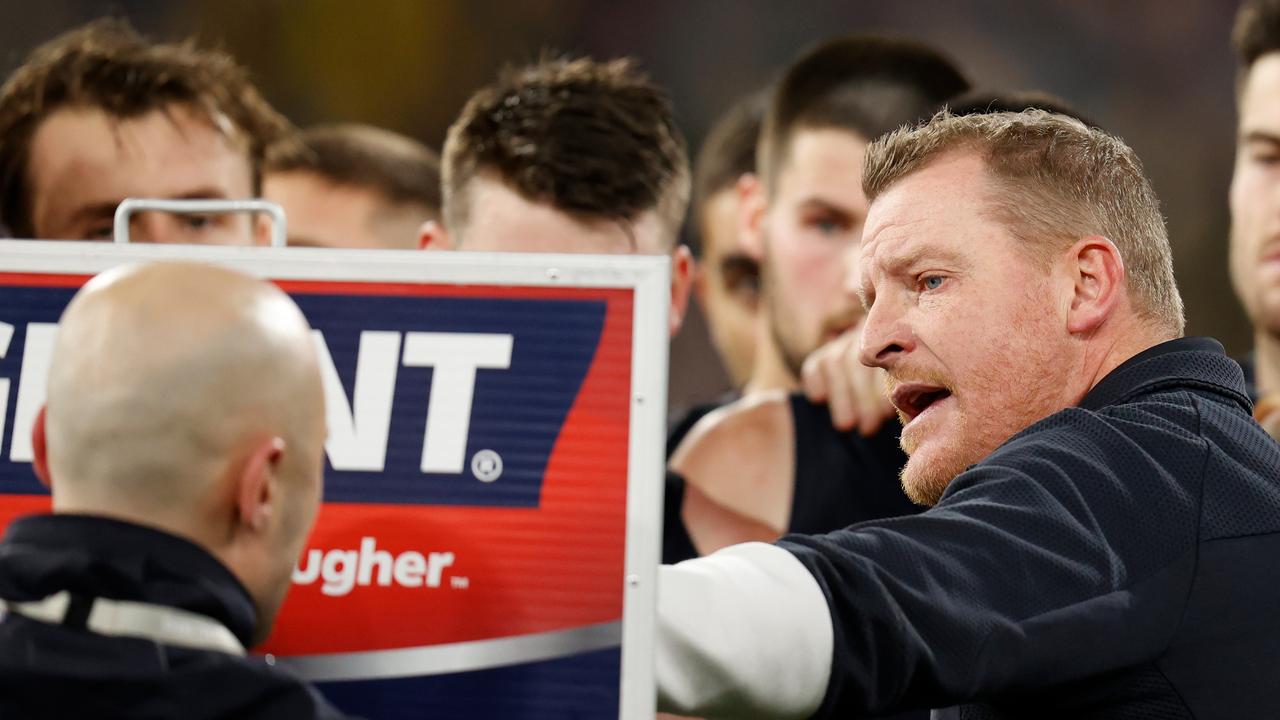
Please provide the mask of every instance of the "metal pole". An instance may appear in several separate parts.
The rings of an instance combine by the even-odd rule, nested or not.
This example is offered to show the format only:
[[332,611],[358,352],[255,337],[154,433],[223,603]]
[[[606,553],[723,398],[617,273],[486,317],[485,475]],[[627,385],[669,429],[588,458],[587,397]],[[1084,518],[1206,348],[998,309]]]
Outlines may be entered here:
[[157,211],[178,214],[220,214],[243,213],[265,213],[272,218],[271,247],[285,247],[287,243],[287,223],[283,209],[277,204],[263,200],[178,200],[127,198],[118,205],[114,217],[114,243],[129,243],[129,220],[131,215],[137,212]]

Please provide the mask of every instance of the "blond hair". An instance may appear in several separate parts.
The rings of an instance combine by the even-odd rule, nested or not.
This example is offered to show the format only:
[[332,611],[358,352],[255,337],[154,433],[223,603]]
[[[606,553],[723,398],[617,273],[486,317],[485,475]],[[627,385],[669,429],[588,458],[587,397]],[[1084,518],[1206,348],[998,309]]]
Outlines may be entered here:
[[1098,235],[1108,238],[1121,253],[1131,299],[1139,315],[1181,336],[1184,328],[1183,306],[1174,277],[1171,248],[1158,200],[1134,151],[1119,139],[1070,117],[1033,109],[1025,111],[953,116],[945,110],[917,128],[902,128],[873,142],[868,148],[863,170],[863,189],[870,202],[903,177],[954,150],[979,153],[994,185],[991,199],[993,215],[1020,239],[1031,256],[1045,260],[1083,237]]

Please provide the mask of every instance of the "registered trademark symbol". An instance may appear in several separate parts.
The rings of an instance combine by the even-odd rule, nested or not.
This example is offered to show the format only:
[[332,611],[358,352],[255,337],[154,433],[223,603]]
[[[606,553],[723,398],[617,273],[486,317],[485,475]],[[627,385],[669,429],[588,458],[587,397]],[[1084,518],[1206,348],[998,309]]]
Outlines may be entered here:
[[492,450],[485,449],[477,452],[471,460],[471,469],[475,477],[482,482],[489,483],[498,479],[503,471],[503,463],[501,457]]

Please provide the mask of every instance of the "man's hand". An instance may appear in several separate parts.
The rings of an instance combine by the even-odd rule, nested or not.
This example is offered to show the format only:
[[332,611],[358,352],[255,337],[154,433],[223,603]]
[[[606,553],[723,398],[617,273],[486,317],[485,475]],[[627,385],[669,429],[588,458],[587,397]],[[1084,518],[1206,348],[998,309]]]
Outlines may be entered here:
[[829,406],[834,426],[842,431],[855,429],[864,436],[874,435],[895,412],[885,390],[885,374],[881,369],[864,366],[857,357],[863,327],[859,324],[813,352],[804,362],[801,378],[802,388],[809,400],[816,403],[825,403]]
[[1280,441],[1280,393],[1275,393],[1262,398],[1255,407],[1255,417],[1267,432],[1273,437]]

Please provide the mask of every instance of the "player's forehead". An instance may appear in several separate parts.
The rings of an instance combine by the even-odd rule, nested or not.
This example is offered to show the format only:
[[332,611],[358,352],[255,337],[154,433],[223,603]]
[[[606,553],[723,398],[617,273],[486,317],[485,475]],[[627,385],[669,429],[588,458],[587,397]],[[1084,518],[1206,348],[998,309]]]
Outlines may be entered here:
[[[248,151],[198,116],[180,109],[156,110],[134,117],[118,118],[94,108],[61,108],[43,121],[33,136],[28,174],[35,194],[73,192],[91,195],[94,202],[117,196],[181,197],[219,185],[250,185],[252,172]],[[227,190],[250,190],[238,187]]]
[[785,143],[771,193],[774,197],[793,200],[818,193],[831,204],[847,206],[851,209],[865,211],[866,199],[861,187],[861,174],[867,146],[866,141],[858,134],[844,129],[827,127],[807,128],[794,129]]
[[614,222],[584,220],[544,202],[527,198],[499,180],[478,175],[468,185],[468,219],[460,237],[461,249],[483,252],[524,252],[620,254],[634,252],[635,242],[625,228]]
[[549,202],[526,197],[503,181],[487,173],[471,178],[465,189],[467,217],[458,237],[460,249],[477,251],[612,254],[669,254],[673,245],[670,227],[656,207],[644,210],[631,219],[603,217],[566,211]]
[[1261,57],[1250,67],[1241,90],[1240,101],[1240,131],[1242,135],[1251,131],[1268,130],[1280,135],[1280,102],[1280,52],[1272,52]]

